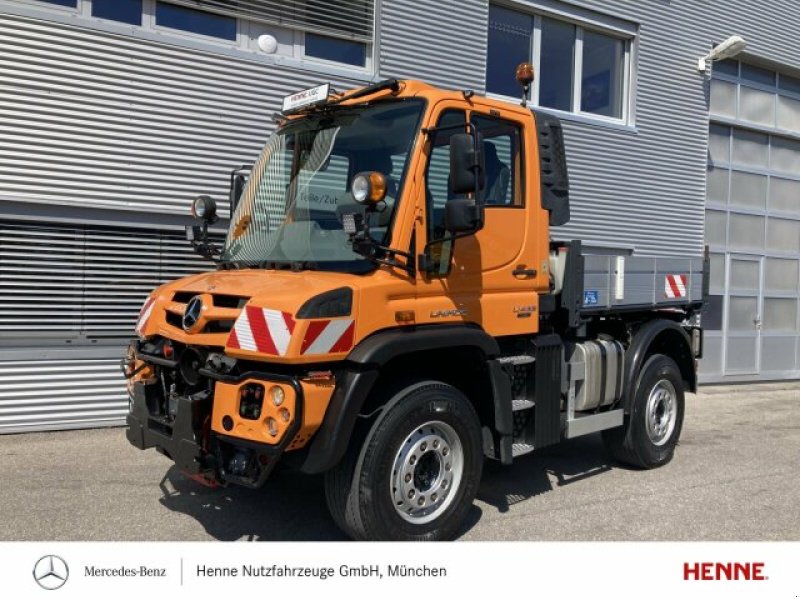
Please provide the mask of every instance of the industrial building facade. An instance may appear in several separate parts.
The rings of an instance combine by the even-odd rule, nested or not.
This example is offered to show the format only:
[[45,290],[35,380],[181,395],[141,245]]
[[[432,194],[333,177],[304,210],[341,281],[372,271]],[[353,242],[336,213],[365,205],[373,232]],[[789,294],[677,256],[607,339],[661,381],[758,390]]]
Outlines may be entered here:
[[[519,61],[533,61],[537,75],[529,101],[564,118],[571,181],[572,221],[554,233],[562,239],[579,238],[603,252],[697,256],[708,243],[711,253],[711,301],[703,318],[706,330],[702,377],[705,382],[788,379],[800,376],[800,35],[800,5],[789,1],[711,3],[680,0],[309,0],[0,0],[0,433],[123,423],[127,402],[118,364],[144,297],[157,283],[212,266],[192,253],[182,234],[192,197],[203,192],[224,200],[232,168],[252,163],[270,132],[283,95],[326,81],[340,91],[386,77],[417,78],[442,86],[519,100],[512,72]],[[697,59],[734,33],[749,42],[743,53],[698,73]],[[275,38],[271,54],[260,50],[256,40],[265,33]]]

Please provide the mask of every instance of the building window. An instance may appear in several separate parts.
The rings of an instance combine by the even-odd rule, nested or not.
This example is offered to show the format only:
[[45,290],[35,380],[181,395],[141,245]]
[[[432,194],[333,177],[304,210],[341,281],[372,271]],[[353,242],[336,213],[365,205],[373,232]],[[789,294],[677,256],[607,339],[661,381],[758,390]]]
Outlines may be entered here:
[[734,121],[759,129],[771,130],[793,137],[800,137],[800,80],[791,76],[733,60],[727,60],[714,65],[713,80],[710,96],[710,112],[717,121]]
[[[289,2],[284,0],[117,0],[23,0],[51,7],[61,12],[68,8],[84,17],[133,25],[146,30],[167,33],[178,32],[200,36],[206,41],[216,40],[226,42],[226,47],[237,47],[243,50],[261,53],[257,41],[261,34],[270,34],[278,40],[277,54],[300,61],[308,59],[319,64],[336,63],[368,70],[373,68],[371,54],[374,41],[374,0],[301,0]],[[304,3],[304,10],[298,10],[297,3]]]
[[521,62],[528,61],[534,64],[537,79],[532,87],[530,99],[536,106],[627,122],[631,46],[632,38],[618,33],[610,33],[585,26],[580,23],[517,11],[490,4],[486,87],[489,93],[517,97],[522,93],[514,75],[515,67]]
[[73,8],[77,8],[77,0],[39,0],[40,2]]
[[237,20],[234,18],[158,1],[156,5],[155,21],[157,26],[169,28],[212,37],[234,41],[237,39]]
[[574,73],[574,48],[576,27],[569,23],[548,19],[541,19],[540,70],[538,69],[540,79],[538,104],[545,107],[568,111],[573,109],[573,92],[575,80]]
[[532,45],[532,36],[534,20],[532,16],[527,14],[492,5],[490,9],[490,23],[488,33],[488,45],[486,79],[487,90],[499,94],[510,96],[519,96],[519,86],[514,77],[514,67],[519,64],[530,60],[530,49]]
[[305,46],[304,50],[305,56],[323,59],[356,66],[364,67],[366,62],[366,44],[359,42],[341,39],[310,33],[305,33]]
[[92,0],[91,7],[93,17],[107,19],[139,26],[142,24],[142,0]]

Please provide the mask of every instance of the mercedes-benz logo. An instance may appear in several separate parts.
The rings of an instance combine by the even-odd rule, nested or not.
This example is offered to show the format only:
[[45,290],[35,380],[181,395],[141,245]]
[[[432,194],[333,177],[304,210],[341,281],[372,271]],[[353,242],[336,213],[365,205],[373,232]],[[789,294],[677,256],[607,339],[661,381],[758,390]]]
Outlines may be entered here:
[[196,296],[191,298],[187,305],[183,316],[182,323],[184,330],[188,332],[195,326],[200,316],[203,306],[203,301],[200,296]]
[[33,576],[38,585],[47,590],[54,590],[63,586],[67,581],[69,574],[69,569],[65,561],[61,558],[55,555],[46,555],[38,560],[35,565],[33,571]]

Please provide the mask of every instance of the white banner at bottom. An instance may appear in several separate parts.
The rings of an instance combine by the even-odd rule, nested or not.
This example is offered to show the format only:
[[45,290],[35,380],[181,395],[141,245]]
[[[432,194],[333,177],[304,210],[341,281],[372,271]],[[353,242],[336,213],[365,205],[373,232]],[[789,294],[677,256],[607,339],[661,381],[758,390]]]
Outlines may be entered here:
[[599,542],[539,543],[512,542],[411,544],[381,543],[128,543],[0,542],[3,597],[13,599],[41,597],[71,599],[128,597],[213,599],[230,598],[239,593],[279,597],[307,598],[316,593],[341,597],[389,600],[417,597],[462,598],[497,598],[502,596],[582,598],[597,597],[665,599],[751,598],[793,600],[800,598],[800,542],[751,543],[607,543]]

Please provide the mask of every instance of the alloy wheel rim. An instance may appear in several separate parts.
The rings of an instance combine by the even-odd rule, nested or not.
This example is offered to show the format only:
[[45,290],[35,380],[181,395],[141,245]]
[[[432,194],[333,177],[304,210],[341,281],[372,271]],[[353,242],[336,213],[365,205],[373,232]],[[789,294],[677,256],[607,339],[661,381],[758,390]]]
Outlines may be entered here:
[[390,493],[395,510],[407,522],[420,525],[433,521],[446,511],[453,503],[462,480],[464,467],[464,451],[459,437],[451,426],[441,421],[429,421],[414,429],[401,444],[394,461],[390,481]]
[[669,440],[675,428],[677,420],[677,395],[674,385],[666,379],[661,379],[653,386],[648,397],[645,416],[647,433],[650,440],[655,446],[662,446]]

